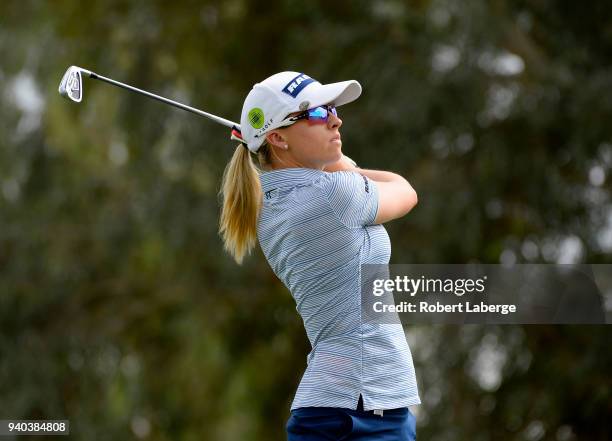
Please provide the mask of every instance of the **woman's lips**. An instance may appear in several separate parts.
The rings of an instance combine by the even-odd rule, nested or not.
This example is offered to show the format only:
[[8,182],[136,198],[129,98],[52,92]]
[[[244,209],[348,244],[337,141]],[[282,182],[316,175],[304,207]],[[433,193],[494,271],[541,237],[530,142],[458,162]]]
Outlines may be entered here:
[[341,141],[341,136],[339,135],[336,136],[331,139],[332,143],[334,141]]

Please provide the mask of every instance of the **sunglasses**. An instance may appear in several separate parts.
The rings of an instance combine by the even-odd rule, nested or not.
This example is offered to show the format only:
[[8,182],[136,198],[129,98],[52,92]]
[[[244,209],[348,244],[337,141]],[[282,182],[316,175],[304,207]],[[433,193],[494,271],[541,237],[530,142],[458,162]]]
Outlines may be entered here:
[[323,105],[305,111],[297,115],[290,117],[285,118],[285,120],[291,123],[286,125],[292,124],[302,119],[306,119],[310,122],[316,123],[318,122],[323,123],[327,123],[330,113],[337,117],[337,112],[335,106],[331,105]]

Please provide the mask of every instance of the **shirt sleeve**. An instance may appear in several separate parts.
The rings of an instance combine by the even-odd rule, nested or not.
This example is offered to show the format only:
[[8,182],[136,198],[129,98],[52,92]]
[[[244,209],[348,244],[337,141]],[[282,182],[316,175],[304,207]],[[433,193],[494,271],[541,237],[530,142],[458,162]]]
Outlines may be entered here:
[[350,171],[340,171],[329,173],[325,187],[325,192],[331,207],[342,223],[348,227],[355,228],[373,224],[378,210],[378,190],[374,181],[356,172]]

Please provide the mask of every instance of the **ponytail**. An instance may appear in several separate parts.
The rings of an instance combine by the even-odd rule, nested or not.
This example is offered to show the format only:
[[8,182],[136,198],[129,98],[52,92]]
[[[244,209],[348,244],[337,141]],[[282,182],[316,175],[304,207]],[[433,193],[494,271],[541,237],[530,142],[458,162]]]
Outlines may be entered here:
[[[257,224],[262,197],[262,191],[259,179],[259,172],[251,157],[250,151],[241,144],[239,144],[223,173],[221,188],[219,194],[223,200],[219,228],[219,232],[223,238],[225,250],[234,258],[237,263],[241,264],[245,255],[250,253],[257,240]],[[268,148],[266,144],[259,149],[260,165],[268,156]]]

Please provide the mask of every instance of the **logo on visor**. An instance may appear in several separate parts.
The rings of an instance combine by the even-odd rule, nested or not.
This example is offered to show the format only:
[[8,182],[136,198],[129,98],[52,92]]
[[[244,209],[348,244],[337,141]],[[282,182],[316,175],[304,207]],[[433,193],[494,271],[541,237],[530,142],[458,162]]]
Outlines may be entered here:
[[300,74],[289,82],[281,91],[295,98],[307,85],[317,81],[304,74]]
[[253,128],[258,129],[262,127],[264,123],[264,114],[261,108],[254,108],[249,111],[248,116],[248,120],[250,124]]

